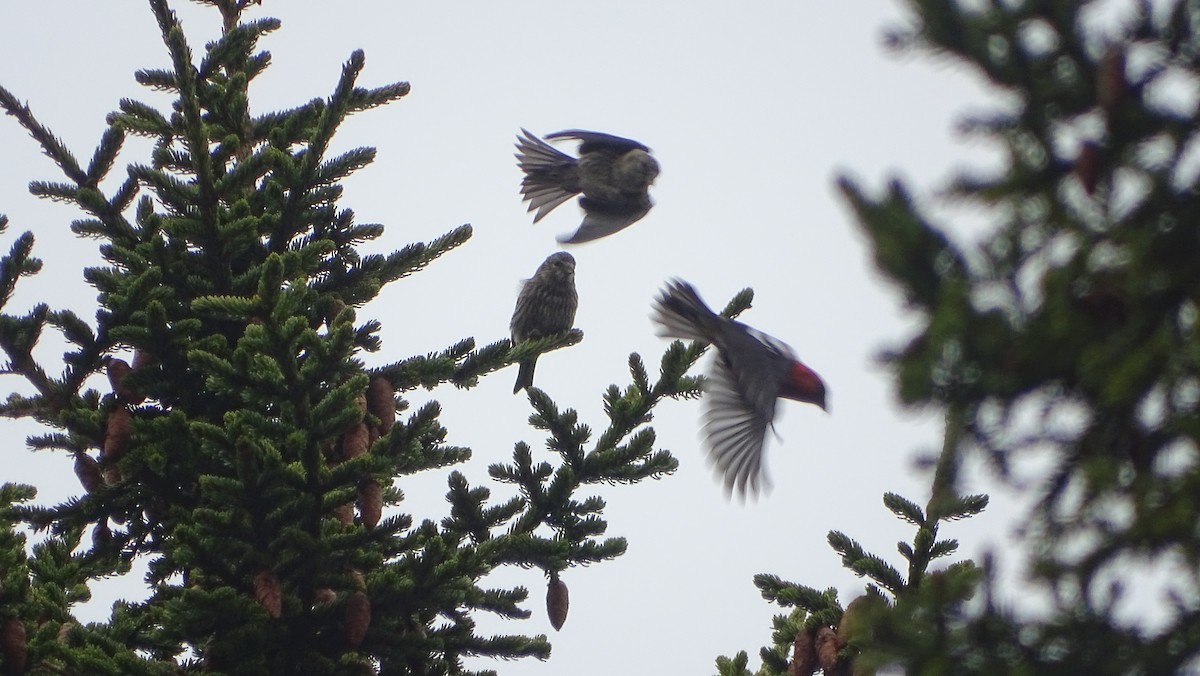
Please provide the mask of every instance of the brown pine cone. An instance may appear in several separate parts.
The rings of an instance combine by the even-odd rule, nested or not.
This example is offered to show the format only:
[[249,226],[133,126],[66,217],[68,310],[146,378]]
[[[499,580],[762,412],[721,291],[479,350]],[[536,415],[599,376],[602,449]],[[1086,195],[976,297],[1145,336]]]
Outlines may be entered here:
[[356,591],[347,601],[345,616],[345,637],[348,645],[353,649],[357,649],[364,640],[371,621],[371,605],[369,599],[363,591]]
[[18,618],[12,617],[5,620],[0,630],[0,650],[3,654],[5,670],[7,674],[20,674],[26,670],[27,656],[26,631],[24,625]]
[[569,594],[567,586],[561,580],[556,572],[552,572],[548,584],[546,600],[548,616],[553,626],[557,632],[564,625],[569,609]]
[[264,607],[272,618],[280,618],[282,611],[282,593],[280,581],[274,571],[267,568],[255,575],[253,582],[256,599],[260,605]]
[[370,383],[367,393],[367,400],[368,410],[379,419],[378,431],[380,435],[385,435],[393,428],[396,418],[395,390],[389,380],[381,376],[376,376]]
[[107,419],[105,437],[101,457],[110,461],[115,461],[121,458],[127,450],[131,434],[131,422],[132,418],[129,410],[122,405],[117,407],[110,412]]
[[788,676],[812,676],[817,667],[817,657],[815,649],[815,632],[809,629],[803,629],[796,634],[793,643],[792,657],[788,670]]
[[104,480],[97,461],[87,454],[82,452],[75,455],[74,470],[77,476],[86,492],[92,493],[100,489],[104,484]]
[[365,423],[359,423],[346,432],[342,440],[343,459],[348,460],[362,455],[366,452],[369,442],[369,431]]
[[380,485],[375,479],[368,479],[359,484],[357,504],[363,524],[370,529],[377,525],[381,517],[382,509],[382,491]]

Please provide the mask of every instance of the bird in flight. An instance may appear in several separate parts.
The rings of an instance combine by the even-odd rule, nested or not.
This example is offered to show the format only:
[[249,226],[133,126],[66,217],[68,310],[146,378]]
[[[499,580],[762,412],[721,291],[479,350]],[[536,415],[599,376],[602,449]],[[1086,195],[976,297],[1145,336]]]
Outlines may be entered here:
[[704,431],[709,460],[722,476],[727,493],[756,495],[761,487],[771,486],[764,468],[763,453],[767,428],[773,425],[778,397],[814,404],[827,411],[825,384],[817,374],[799,360],[787,345],[740,322],[728,319],[712,311],[688,282],[673,280],[660,294],[655,302],[653,319],[659,324],[660,336],[705,342],[717,348],[718,356],[705,384]]
[[579,140],[578,158],[567,155],[523,128],[516,144],[518,165],[524,173],[521,189],[524,201],[530,201],[528,211],[535,211],[534,224],[556,207],[579,193],[579,203],[585,214],[579,229],[571,236],[558,238],[559,243],[574,244],[591,241],[618,232],[644,217],[654,205],[647,191],[659,172],[659,166],[646,146],[636,141],[600,132],[577,130],[561,131],[544,136],[548,140],[568,139]]

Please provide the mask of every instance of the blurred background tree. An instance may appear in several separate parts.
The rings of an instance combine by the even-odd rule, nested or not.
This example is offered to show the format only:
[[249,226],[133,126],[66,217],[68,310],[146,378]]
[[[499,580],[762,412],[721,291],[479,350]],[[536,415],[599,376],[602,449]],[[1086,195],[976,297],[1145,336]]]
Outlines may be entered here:
[[[871,673],[886,665],[914,674],[1173,674],[1200,667],[1200,408],[1200,133],[1200,4],[1190,1],[1153,3],[910,0],[911,24],[889,35],[892,49],[925,52],[978,71],[1000,94],[993,111],[967,119],[963,130],[1001,149],[1000,169],[960,171],[942,194],[986,216],[983,228],[942,225],[900,180],[876,196],[847,177],[838,181],[882,270],[920,322],[914,338],[885,356],[904,403],[944,410],[946,434],[926,509],[891,494],[884,500],[892,512],[919,527],[913,542],[898,544],[908,575],[834,530],[829,539],[849,570],[872,579],[865,595],[842,607],[835,594],[761,575],[756,581],[765,598],[798,610],[777,619],[773,646],[762,650],[763,674]],[[971,515],[986,506],[986,497],[961,495],[960,467],[974,458],[1032,498],[1021,536],[1025,588],[1006,595],[1045,599],[1045,611],[1016,613],[997,594],[991,560],[930,568],[930,561],[954,551],[954,541],[937,542],[937,522]],[[717,661],[721,674],[748,674],[746,653]],[[1128,591],[1136,576],[1150,583],[1131,604]]]
[[[649,412],[663,397],[696,395],[698,382],[684,374],[703,351],[674,345],[653,383],[636,353],[630,357],[631,385],[605,392],[607,427],[593,440],[590,428],[539,390],[530,390],[531,426],[548,434],[544,451],[518,442],[510,464],[491,465],[489,485],[508,487],[503,500],[449,468],[468,459],[471,450],[447,444],[436,401],[409,412],[404,392],[446,384],[469,389],[483,375],[583,338],[576,330],[514,346],[505,338],[479,348],[467,337],[444,350],[365,368],[363,354],[382,351],[379,320],[359,318],[382,287],[419,271],[470,239],[469,224],[386,255],[360,255],[358,248],[384,231],[338,206],[342,179],[373,161],[371,147],[330,155],[329,142],[347,116],[402,98],[410,91],[406,82],[366,89],[358,84],[365,55],[352,53],[331,96],[281,111],[253,114],[248,86],[271,62],[257,42],[280,25],[274,18],[242,22],[248,0],[206,0],[224,28],[197,58],[167,0],[149,0],[171,65],[137,72],[140,84],[175,97],[168,111],[129,98],[121,101],[89,162],[81,164],[14,94],[0,87],[0,106],[26,128],[65,175],[64,181],[34,181],[32,193],[77,206],[84,214],[70,229],[98,241],[106,265],[83,271],[99,294],[95,322],[39,304],[29,314],[0,314],[0,345],[7,357],[4,372],[27,380],[34,394],[8,396],[0,416],[34,418],[54,431],[29,439],[34,449],[69,453],[85,494],[54,506],[32,504],[33,486],[0,486],[0,666],[7,674],[468,674],[463,657],[549,657],[547,636],[479,635],[474,621],[481,611],[512,619],[529,616],[527,588],[485,588],[483,577],[500,566],[538,568],[546,579],[546,611],[556,629],[567,619],[567,569],[620,556],[625,539],[605,536],[604,500],[578,493],[589,484],[633,483],[673,472],[676,459],[656,448]],[[136,560],[149,560],[147,600],[117,603],[109,621],[81,625],[72,613],[97,578],[126,575]],[[437,468],[448,473],[448,514],[419,520],[402,505],[404,477]],[[19,279],[39,272],[31,233],[24,233],[0,261],[0,299],[6,303]],[[69,345],[62,370],[39,363],[32,352],[46,329],[58,331]],[[128,134],[152,139],[152,157],[110,178]],[[389,312],[417,331],[424,318],[395,306]],[[36,547],[26,549],[29,530],[45,531]]]

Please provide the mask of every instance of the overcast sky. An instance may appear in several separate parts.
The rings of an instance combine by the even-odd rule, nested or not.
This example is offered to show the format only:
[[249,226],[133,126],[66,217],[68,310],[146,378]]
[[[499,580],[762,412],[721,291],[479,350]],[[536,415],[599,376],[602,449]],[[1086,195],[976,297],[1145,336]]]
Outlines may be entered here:
[[[830,412],[786,401],[767,449],[774,493],[750,505],[729,504],[705,465],[698,441],[698,402],[667,402],[655,412],[659,444],[679,457],[681,469],[663,481],[593,490],[608,500],[609,535],[629,538],[629,553],[611,563],[565,571],[572,607],[563,631],[555,634],[544,614],[544,582],[538,571],[506,571],[496,583],[528,585],[532,593],[529,622],[483,622],[494,633],[550,633],[555,650],[549,662],[476,663],[515,676],[714,673],[713,658],[748,649],[754,666],[777,609],[761,599],[750,578],[761,571],[820,588],[837,587],[845,604],[864,589],[824,542],[827,530],[840,529],[902,568],[894,543],[914,534],[880,504],[885,490],[925,503],[929,478],[913,461],[941,443],[937,412],[902,411],[876,353],[903,340],[909,324],[897,295],[879,282],[863,240],[831,186],[838,171],[849,171],[877,191],[896,174],[929,191],[955,167],[987,162],[987,149],[954,136],[953,123],[963,112],[988,102],[974,76],[944,61],[896,56],[882,47],[884,30],[903,21],[897,2],[606,2],[602,4],[268,0],[248,17],[276,16],[284,27],[261,45],[273,54],[273,65],[250,92],[258,114],[329,95],[351,51],[366,50],[363,87],[408,80],[413,93],[398,103],[351,118],[334,142],[339,151],[366,144],[379,148],[378,161],[347,181],[343,207],[387,229],[366,251],[387,252],[471,222],[473,240],[418,275],[392,285],[358,315],[382,320],[383,352],[366,358],[374,365],[440,349],[470,335],[481,345],[506,337],[518,286],[579,222],[579,209],[569,202],[534,227],[520,199],[512,144],[520,126],[541,134],[575,127],[629,136],[651,146],[663,169],[651,193],[658,205],[645,219],[612,237],[576,247],[581,345],[544,356],[538,364],[537,385],[598,430],[605,426],[600,395],[609,383],[627,384],[626,356],[637,350],[654,369],[665,346],[648,321],[649,302],[667,278],[685,278],[718,308],[746,285],[757,292],[744,321],[789,343],[828,382]],[[21,98],[85,162],[121,97],[141,98],[165,108],[170,98],[144,90],[132,79],[135,69],[170,67],[153,18],[145,2],[0,3],[0,83]],[[12,222],[1,248],[26,229],[34,231],[46,271],[22,284],[7,311],[18,314],[40,300],[94,318],[96,291],[82,281],[81,268],[99,262],[95,242],[73,238],[68,228],[75,209],[35,199],[26,192],[29,180],[61,180],[61,175],[12,117],[0,119],[0,209]],[[486,464],[507,460],[519,439],[541,450],[543,437],[525,424],[531,410],[525,397],[511,395],[515,367],[490,376],[472,391],[413,392],[414,404],[441,399],[451,444],[471,446],[476,456],[464,470],[473,483],[487,482]],[[81,492],[66,454],[32,454],[21,441],[33,426],[5,421],[6,479],[36,483],[46,503]],[[1009,502],[998,495],[988,513],[944,530],[973,555],[998,542],[1015,518]],[[406,509],[421,519],[446,515],[444,472],[404,481]],[[175,1],[196,54],[219,27],[216,10]],[[113,598],[140,598],[140,578],[100,585],[84,619],[105,618]],[[42,355],[53,372],[62,345],[49,340]],[[124,162],[146,162],[145,144],[130,144]],[[994,492],[982,479],[968,490]]]

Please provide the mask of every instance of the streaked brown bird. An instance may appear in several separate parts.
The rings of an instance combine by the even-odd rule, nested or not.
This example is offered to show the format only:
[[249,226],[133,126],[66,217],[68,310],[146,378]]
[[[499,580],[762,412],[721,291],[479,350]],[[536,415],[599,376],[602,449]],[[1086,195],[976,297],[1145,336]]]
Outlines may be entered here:
[[524,175],[521,190],[525,200],[530,202],[528,211],[537,210],[534,223],[574,195],[583,193],[578,201],[585,214],[579,229],[569,237],[559,237],[558,242],[573,244],[594,240],[622,230],[645,216],[654,204],[647,192],[659,172],[659,164],[649,153],[651,149],[636,141],[594,131],[569,130],[548,134],[545,139],[574,139],[580,141],[578,159],[563,153],[523,128],[523,136],[518,136],[516,157]]
[[[578,304],[578,298],[574,282],[575,260],[571,253],[557,252],[546,258],[531,278],[523,282],[510,324],[511,335],[514,346],[524,341],[562,333],[572,328]],[[515,394],[525,388],[532,386],[537,357],[531,357],[520,362],[519,371],[513,392]]]
[[717,315],[705,304],[691,284],[674,279],[656,299],[653,318],[660,326],[660,336],[706,342],[717,348],[718,354],[713,368],[705,382],[704,428],[709,459],[721,475],[727,492],[754,496],[761,488],[769,488],[770,482],[764,469],[763,454],[767,428],[772,426],[779,397],[814,404],[826,411],[826,385],[815,372],[799,361],[787,345],[742,323]]

